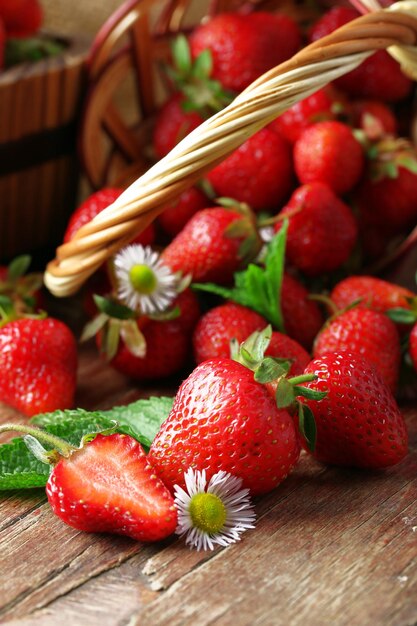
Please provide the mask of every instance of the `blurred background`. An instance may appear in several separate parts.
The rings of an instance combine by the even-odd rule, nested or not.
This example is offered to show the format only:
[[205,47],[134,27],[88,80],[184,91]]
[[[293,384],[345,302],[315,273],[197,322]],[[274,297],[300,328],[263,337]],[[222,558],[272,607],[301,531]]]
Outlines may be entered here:
[[45,10],[45,27],[52,30],[56,30],[64,34],[77,32],[81,27],[83,33],[89,34],[93,35],[106,19],[116,8],[122,4],[122,0],[85,0],[82,2],[78,0],[43,0],[42,4]]

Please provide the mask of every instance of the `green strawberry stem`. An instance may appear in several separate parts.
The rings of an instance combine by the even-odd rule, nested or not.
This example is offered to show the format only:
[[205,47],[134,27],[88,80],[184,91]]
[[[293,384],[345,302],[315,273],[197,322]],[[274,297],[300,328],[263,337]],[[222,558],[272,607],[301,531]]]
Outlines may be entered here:
[[310,382],[317,379],[317,375],[313,374],[303,374],[298,376],[287,379],[289,380],[287,381],[293,385],[297,385],[301,383],[308,382]]
[[[61,456],[68,458],[77,448],[58,437],[50,433],[34,427],[20,424],[7,423],[0,426],[0,433],[13,431],[21,433],[25,435],[24,439],[29,448],[37,458],[43,462],[53,464],[57,462]],[[42,448],[41,442],[53,447],[53,451],[47,451]]]

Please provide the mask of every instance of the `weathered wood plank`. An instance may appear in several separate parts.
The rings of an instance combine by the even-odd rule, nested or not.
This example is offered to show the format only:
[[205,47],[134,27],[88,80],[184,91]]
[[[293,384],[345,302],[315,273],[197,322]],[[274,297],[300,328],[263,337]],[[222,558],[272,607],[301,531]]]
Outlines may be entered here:
[[[359,472],[326,468],[316,463],[305,455],[294,473],[275,491],[256,503],[258,522],[256,530],[246,533],[239,544],[207,554],[188,550],[180,540],[170,540],[162,544],[144,546],[123,538],[78,533],[62,524],[50,511],[41,490],[23,494],[7,493],[0,500],[0,567],[2,583],[0,622],[26,626],[48,626],[65,620],[66,626],[92,625],[112,626],[141,624],[148,620],[157,626],[200,625],[270,626],[333,623],[337,626],[349,625],[408,626],[417,622],[417,411],[409,410],[412,452],[404,463],[386,472]],[[107,408],[153,394],[172,393],[176,383],[153,389],[126,380],[97,358],[94,345],[81,349],[77,405],[87,408]],[[16,412],[0,406],[0,421],[25,419]]]

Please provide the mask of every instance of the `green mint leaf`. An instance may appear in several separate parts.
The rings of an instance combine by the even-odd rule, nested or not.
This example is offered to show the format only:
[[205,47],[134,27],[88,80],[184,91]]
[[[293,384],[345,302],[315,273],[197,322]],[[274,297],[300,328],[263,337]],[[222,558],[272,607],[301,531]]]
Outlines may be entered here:
[[104,415],[111,420],[117,421],[120,426],[131,428],[134,437],[138,438],[139,435],[145,437],[152,442],[162,424],[168,416],[173,406],[173,398],[162,396],[160,397],[151,397],[147,399],[140,399],[126,406],[119,406],[103,412]]
[[243,271],[235,273],[235,286],[230,289],[211,283],[193,283],[192,288],[216,294],[252,309],[259,313],[279,331],[284,332],[283,318],[280,303],[285,255],[286,235],[288,227],[288,220],[284,220],[282,227],[270,243],[265,260],[265,268],[252,263]]
[[[49,466],[36,459],[26,446],[23,438],[19,437],[6,444],[0,445],[0,490],[42,487],[46,484],[50,470]],[[82,410],[72,410],[70,411],[57,411],[53,413],[37,416],[31,420],[31,423],[43,427],[46,431],[63,438],[78,447],[83,436],[92,432],[98,432],[113,425],[112,421],[99,413],[88,413]]]
[[317,430],[314,415],[310,408],[306,404],[299,403],[299,429],[307,444],[310,451],[314,452],[316,444],[317,434]]
[[417,316],[416,312],[406,309],[399,307],[397,308],[393,308],[386,311],[386,315],[394,322],[404,324],[413,324],[417,321]]

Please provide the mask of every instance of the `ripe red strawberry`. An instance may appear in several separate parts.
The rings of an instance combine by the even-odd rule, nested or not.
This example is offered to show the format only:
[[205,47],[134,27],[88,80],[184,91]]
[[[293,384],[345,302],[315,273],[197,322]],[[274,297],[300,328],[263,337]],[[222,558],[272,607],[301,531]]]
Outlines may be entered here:
[[387,105],[380,101],[376,100],[358,100],[351,103],[352,119],[352,126],[365,130],[366,136],[372,139],[380,138],[385,134],[390,134],[394,135],[397,133],[398,125],[395,115]]
[[413,302],[417,304],[417,295],[411,291],[399,285],[371,276],[362,275],[358,276],[350,276],[337,283],[331,292],[330,297],[338,309],[344,309],[356,301],[361,300],[360,306],[365,306],[382,313],[394,308],[412,309]]
[[[88,223],[98,214],[114,202],[122,193],[124,189],[116,188],[104,188],[92,194],[78,206],[71,216],[66,229],[63,240],[67,242],[71,240],[82,226]],[[155,229],[153,223],[134,239],[132,243],[139,243],[144,246],[152,244],[155,238]]]
[[28,416],[72,407],[76,385],[77,347],[75,338],[69,328],[62,322],[53,318],[39,319],[26,318],[8,322],[0,328],[0,364],[2,375],[0,379],[0,400],[16,408]]
[[64,457],[53,467],[46,486],[48,500],[55,514],[67,524],[79,530],[90,532],[108,532],[127,536],[140,541],[158,541],[175,532],[177,517],[173,499],[168,490],[157,477],[139,442],[129,436],[116,433],[105,436],[100,434],[80,449],[74,449],[68,458]]
[[173,238],[183,229],[186,224],[196,212],[207,207],[208,200],[204,193],[196,187],[192,187],[182,193],[176,202],[168,206],[159,217],[159,222],[165,232]]
[[381,229],[390,235],[400,233],[413,227],[417,219],[417,154],[415,149],[407,140],[387,138],[380,141],[373,148],[375,156],[370,162],[368,169],[357,190],[356,200],[360,213],[360,217],[365,227]]
[[298,398],[309,407],[314,415],[317,431],[317,440],[314,455],[319,461],[330,464],[368,468],[382,468],[396,464],[406,456],[408,441],[406,425],[403,417],[390,390],[374,367],[359,355],[345,352],[327,354],[314,359],[306,368],[305,373],[314,373],[319,379],[301,385],[312,389],[327,392],[327,396],[320,400]]
[[296,174],[302,184],[319,181],[326,183],[333,189],[336,194],[343,194],[351,190],[359,180],[363,172],[365,164],[363,150],[360,144],[356,139],[351,128],[338,121],[324,121],[309,127],[303,132],[294,147],[294,163]]
[[196,111],[187,111],[183,108],[184,104],[184,97],[181,93],[176,93],[164,104],[158,112],[155,122],[153,137],[153,145],[157,157],[162,158],[171,151],[174,146],[193,130],[202,123],[203,119],[202,115]]
[[161,254],[162,260],[174,271],[181,271],[184,275],[191,274],[195,282],[202,281],[211,281],[223,284],[231,281],[235,271],[244,265],[246,261],[254,257],[262,246],[250,215],[244,216],[236,210],[229,209],[222,207],[212,207],[197,212]]
[[292,19],[282,14],[273,14],[261,12],[255,12],[246,15],[235,13],[222,13],[213,17],[208,21],[194,29],[190,37],[190,46],[193,57],[196,58],[203,50],[207,49],[211,51],[213,63],[212,77],[220,81],[224,87],[238,93],[262,74],[292,56],[300,47],[301,39],[299,27]]
[[0,0],[0,17],[4,24],[6,32],[8,37],[29,37],[37,32],[41,26],[43,21],[43,12],[41,4],[38,0]]
[[399,335],[394,323],[386,315],[373,310],[359,307],[354,308],[337,315],[327,323],[316,339],[313,353],[315,358],[328,353],[346,351],[359,354],[371,363],[380,374],[391,391],[395,393],[397,388],[401,355]]
[[197,364],[209,359],[221,357],[230,357],[230,341],[235,338],[239,344],[246,340],[254,331],[264,329],[267,325],[267,321],[260,315],[252,310],[233,302],[228,302],[211,309],[201,317],[194,331],[193,338],[193,347],[195,360]]
[[191,467],[198,470],[206,470],[208,479],[218,471],[223,470],[241,478],[245,487],[254,495],[270,491],[283,480],[298,460],[299,446],[292,418],[286,410],[277,408],[275,401],[264,385],[255,381],[253,372],[233,360],[221,358],[207,361],[199,365],[181,385],[176,396],[172,410],[153,442],[148,457],[161,479],[172,490],[175,484],[184,485],[184,471]]
[[310,126],[320,121],[336,119],[338,110],[344,106],[338,97],[328,89],[320,89],[315,93],[296,103],[272,122],[270,123],[269,127],[278,132],[289,142],[293,144],[298,140],[302,132]]
[[207,178],[219,196],[229,197],[248,204],[255,211],[277,208],[287,197],[293,186],[293,169],[291,151],[288,143],[278,134],[269,128],[264,128],[248,139],[228,157],[207,174]]
[[[335,81],[336,85],[351,95],[368,98],[373,98],[391,102],[395,102],[404,98],[410,93],[412,86],[412,81],[402,73],[400,66],[386,51],[380,50],[364,61],[359,67],[343,76]],[[328,34],[337,28],[358,17],[359,13],[351,7],[334,7],[324,14],[313,26],[310,33],[310,40],[314,41]]]
[[322,314],[316,302],[309,298],[309,293],[305,287],[297,280],[289,274],[284,274],[283,279],[281,297],[281,305],[284,321],[284,327],[287,334],[298,342],[306,349],[310,349],[317,334],[321,328],[324,322]]
[[409,351],[412,363],[417,373],[417,322],[413,327],[410,334],[409,345]]
[[305,368],[311,359],[307,351],[297,342],[289,336],[274,330],[271,335],[271,340],[265,352],[265,356],[270,356],[288,360],[291,361],[291,366],[288,373],[291,376],[297,376],[303,374]]
[[[115,369],[136,380],[156,380],[171,376],[179,372],[186,364],[189,358],[191,350],[191,337],[200,314],[197,298],[193,292],[188,289],[180,294],[173,303],[173,307],[179,306],[180,312],[179,317],[169,320],[161,321],[143,317],[138,320],[138,325],[145,339],[146,345],[146,353],[144,357],[134,356],[121,337],[117,353],[110,362]],[[100,347],[101,341],[100,334],[97,339]]]
[[[350,207],[340,200],[326,183],[316,182],[299,187],[292,195],[289,201],[280,213],[280,217],[288,217],[289,223],[287,235],[286,255],[291,264],[298,268],[307,275],[314,276],[335,270],[341,266],[349,257],[354,247],[357,236],[357,228],[356,221]],[[278,222],[274,227],[277,232],[282,226],[282,222]]]

